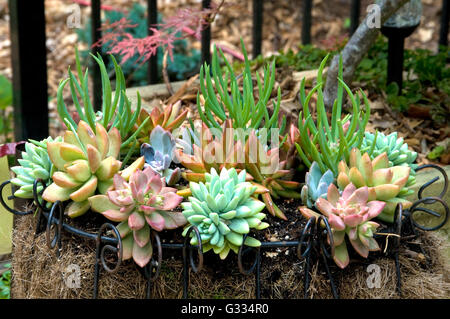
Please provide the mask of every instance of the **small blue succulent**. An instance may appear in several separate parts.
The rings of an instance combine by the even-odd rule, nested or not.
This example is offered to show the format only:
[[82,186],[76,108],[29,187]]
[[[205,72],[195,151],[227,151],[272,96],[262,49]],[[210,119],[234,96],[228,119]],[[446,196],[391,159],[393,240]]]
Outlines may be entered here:
[[319,197],[326,198],[327,192],[329,185],[333,183],[334,179],[333,171],[327,170],[323,175],[319,166],[316,162],[313,162],[310,168],[309,172],[306,173],[305,184],[301,191],[301,196],[302,202],[310,208],[312,208]]
[[172,162],[174,149],[176,145],[175,140],[170,132],[166,131],[159,125],[152,130],[150,137],[149,144],[144,142],[141,146],[141,156],[144,156],[146,164],[145,166],[149,166],[156,172],[166,179],[166,185],[173,185],[178,182],[181,176],[181,172],[180,168],[172,169],[169,168]]

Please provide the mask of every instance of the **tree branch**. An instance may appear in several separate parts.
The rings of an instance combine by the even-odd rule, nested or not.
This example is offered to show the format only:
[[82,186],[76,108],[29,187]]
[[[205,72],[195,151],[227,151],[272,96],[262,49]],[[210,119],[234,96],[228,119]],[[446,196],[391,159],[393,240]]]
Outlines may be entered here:
[[[351,82],[356,69],[364,56],[375,42],[379,32],[379,28],[369,28],[370,23],[366,23],[373,18],[369,13],[359,26],[344,48],[341,53],[343,58],[343,79],[349,86]],[[324,93],[324,99],[325,105],[328,109],[332,108],[334,101],[337,97],[337,91],[338,83],[337,79],[339,66],[339,55],[336,55],[333,59],[331,65],[328,70],[327,78]],[[382,25],[401,7],[410,0],[383,0],[378,3],[380,7],[381,18],[380,19]]]

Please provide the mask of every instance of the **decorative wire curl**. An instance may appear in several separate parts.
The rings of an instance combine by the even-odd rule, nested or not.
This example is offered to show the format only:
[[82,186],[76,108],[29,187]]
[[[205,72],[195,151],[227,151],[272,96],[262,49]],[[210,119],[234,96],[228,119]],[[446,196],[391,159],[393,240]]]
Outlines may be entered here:
[[[97,234],[96,241],[96,253],[97,263],[100,262],[105,270],[110,273],[116,272],[119,268],[121,264],[123,257],[123,246],[121,237],[119,232],[115,226],[110,223],[104,223],[100,228]],[[112,230],[117,240],[117,245],[116,247],[109,244],[102,245],[102,234],[108,230]],[[112,253],[117,253],[118,257],[116,264],[115,262],[115,267],[111,269],[107,264],[105,257],[105,252],[108,250],[114,252]]]
[[[50,249],[54,249],[58,243],[58,251],[57,253],[59,257],[59,251],[62,245],[61,242],[61,238],[63,223],[63,214],[64,214],[62,202],[60,201],[56,201],[51,208],[48,218],[46,228],[46,239],[47,245]],[[51,230],[53,225],[56,225],[55,232],[53,237],[51,237]],[[58,218],[55,217],[55,213],[56,209]]]
[[161,268],[162,260],[162,247],[160,238],[157,232],[153,231],[151,231],[151,236],[153,237],[152,244],[156,241],[156,246],[158,254],[156,260],[154,260],[154,255],[156,254],[152,254],[152,257],[148,264],[144,267],[144,274],[145,278],[151,282],[155,282],[159,276]]
[[[9,180],[7,180],[0,185],[0,202],[5,209],[11,213],[15,215],[21,216],[28,215],[34,213],[34,210],[24,211],[19,211],[8,206],[4,200],[3,195],[3,191],[5,187],[6,186],[12,182]],[[6,197],[10,200],[15,198],[17,198],[13,195]]]
[[[187,232],[184,240],[183,249],[183,260],[186,264],[187,260],[187,251],[189,248],[189,255],[190,263],[191,267],[195,273],[196,273],[202,269],[203,265],[203,255],[201,237],[199,232],[196,226],[190,226],[190,227]],[[198,265],[195,264],[195,262],[193,258],[192,249],[193,246],[191,245],[190,240],[191,240],[190,235],[193,230],[197,238],[197,242],[198,244],[196,246],[198,254]]]
[[[249,247],[244,245],[246,239],[248,235],[249,234],[245,234],[243,238],[243,244],[239,247],[238,256],[238,266],[240,273],[245,275],[249,275],[253,273],[256,267],[259,260],[260,247]],[[244,267],[242,259],[244,254],[251,250],[255,250],[255,258],[253,264],[247,269]]]

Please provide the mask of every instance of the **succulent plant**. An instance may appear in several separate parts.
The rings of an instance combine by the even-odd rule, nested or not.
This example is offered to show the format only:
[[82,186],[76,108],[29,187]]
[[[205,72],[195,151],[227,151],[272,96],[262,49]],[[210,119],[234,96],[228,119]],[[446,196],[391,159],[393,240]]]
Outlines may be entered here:
[[[206,183],[201,183],[190,182],[190,187],[192,194],[188,202],[182,202],[183,214],[189,223],[183,233],[185,237],[190,225],[194,225],[198,228],[205,253],[211,249],[224,260],[231,249],[237,254],[240,246],[244,245],[258,247],[262,244],[256,239],[249,236],[244,240],[244,235],[249,233],[251,229],[262,230],[270,225],[262,221],[266,215],[260,212],[265,208],[264,203],[252,197],[257,188],[246,181],[246,174],[244,170],[239,173],[233,168],[228,169],[222,168],[219,176],[213,167],[210,173],[205,173]],[[198,244],[196,236],[191,232],[191,244]]]
[[367,152],[372,159],[378,156],[384,152],[386,152],[388,157],[390,166],[407,166],[411,167],[410,176],[407,183],[407,186],[412,186],[415,182],[415,169],[419,166],[414,163],[417,157],[417,153],[408,149],[408,144],[404,142],[404,138],[398,138],[398,133],[396,132],[386,135],[378,131],[374,134],[365,131],[365,136],[361,145],[361,152]]
[[345,161],[341,161],[338,168],[339,174],[337,180],[337,184],[341,190],[351,183],[358,187],[368,186],[369,200],[379,200],[387,203],[379,217],[383,221],[392,223],[394,218],[394,214],[397,204],[401,203],[404,209],[411,207],[412,203],[403,198],[410,195],[414,192],[405,187],[408,180],[411,168],[408,166],[397,166],[389,167],[389,161],[386,151],[372,160],[371,160],[367,152],[361,155],[360,149],[354,148],[351,152],[348,166]]
[[[242,75],[243,83],[243,93],[240,92],[238,81],[238,77],[235,75],[232,67],[225,57],[221,49],[219,49],[220,54],[226,65],[225,77],[220,67],[218,53],[217,49],[214,47],[211,66],[205,65],[201,67],[199,78],[200,82],[200,89],[197,96],[197,104],[200,116],[203,122],[210,128],[215,128],[220,129],[222,123],[228,119],[232,120],[232,125],[235,129],[240,128],[257,130],[261,128],[265,128],[265,132],[273,128],[278,129],[281,134],[284,130],[286,121],[284,117],[280,126],[279,123],[279,113],[281,98],[281,92],[278,88],[277,101],[273,103],[273,115],[269,116],[267,105],[270,98],[275,81],[275,63],[264,68],[264,77],[262,82],[258,74],[256,76],[259,96],[259,100],[255,102],[254,90],[252,76],[249,62],[242,38],[241,42],[245,63],[244,71]],[[228,93],[230,88],[231,94]],[[214,79],[215,90],[213,84]]]
[[[120,134],[122,142],[120,146],[121,150],[125,152],[126,149],[131,155],[135,149],[130,146],[137,142],[136,138],[147,123],[149,119],[142,120],[137,127],[136,125],[141,109],[141,99],[138,91],[137,94],[137,103],[136,110],[132,112],[131,103],[126,94],[126,89],[125,78],[122,70],[112,55],[110,57],[114,64],[116,81],[115,94],[113,95],[108,73],[106,67],[99,53],[97,57],[92,56],[100,68],[102,87],[102,106],[101,111],[95,112],[89,96],[88,69],[83,74],[78,54],[78,50],[76,48],[76,65],[78,80],[69,67],[68,71],[69,77],[61,82],[58,88],[57,95],[57,111],[62,121],[68,126],[76,127],[77,123],[69,113],[65,104],[63,93],[65,86],[69,83],[72,99],[77,112],[76,113],[79,119],[89,124],[92,131],[96,131],[96,123],[100,123],[104,127],[108,129],[116,128]],[[78,94],[81,98],[79,101]],[[127,160],[130,156],[125,157]]]
[[[318,209],[328,220],[332,231],[334,246],[334,252],[333,259],[340,268],[345,268],[349,262],[349,256],[345,239],[346,233],[355,251],[363,257],[367,258],[370,251],[376,251],[380,249],[378,244],[372,236],[379,225],[371,220],[379,215],[385,206],[385,202],[373,200],[369,202],[369,188],[365,186],[357,189],[351,182],[345,188],[341,196],[335,184],[330,184],[327,191],[327,199],[319,198],[316,203]],[[305,217],[317,216],[317,213],[305,207],[299,209]]]
[[141,156],[145,156],[146,165],[150,166],[153,170],[163,177],[165,178],[167,185],[171,186],[178,182],[181,176],[181,172],[180,168],[172,169],[169,168],[173,158],[176,144],[175,140],[171,134],[158,125],[152,131],[150,138],[150,144],[144,142],[141,146]]
[[[284,214],[273,201],[273,198],[277,199],[281,197],[288,198],[301,198],[300,193],[294,191],[299,188],[300,183],[290,180],[293,176],[293,169],[286,169],[287,160],[280,161],[278,148],[273,148],[266,151],[260,140],[257,138],[256,134],[253,130],[249,136],[246,143],[244,152],[245,160],[244,166],[248,173],[253,177],[252,184],[256,185],[260,189],[262,198],[269,212],[274,216],[287,220]],[[262,192],[265,188],[269,192]]]
[[159,107],[154,107],[150,114],[144,109],[140,109],[135,126],[135,131],[145,122],[146,122],[143,127],[138,134],[138,138],[141,143],[144,143],[153,130],[158,126],[162,127],[166,131],[171,132],[175,129],[179,127],[184,122],[186,118],[188,113],[187,109],[180,113],[181,101],[179,101],[174,104],[170,104],[164,107],[162,112]]
[[95,133],[86,122],[80,121],[76,129],[70,125],[71,131],[66,131],[63,138],[63,142],[47,142],[48,155],[56,170],[52,177],[53,183],[48,186],[45,190],[42,197],[49,202],[63,201],[71,199],[72,201],[66,208],[66,213],[70,217],[76,217],[85,213],[90,208],[88,198],[94,195],[97,191],[103,194],[112,186],[113,180],[113,176],[119,171],[121,163],[118,159],[121,142],[121,138],[118,129],[112,128],[109,133],[106,130],[101,124],[97,123]]
[[[216,171],[220,171],[223,167],[227,168],[238,167],[238,155],[242,153],[242,142],[234,140],[234,132],[231,120],[227,120],[223,125],[220,136],[214,136],[211,129],[208,128],[204,122],[198,136],[193,130],[191,135],[194,139],[194,143],[185,142],[190,145],[184,149],[179,149],[175,150],[178,161],[188,170],[182,173],[183,178],[191,182],[205,182],[205,174],[210,172],[213,167]],[[251,178],[248,174],[247,178]]]
[[186,220],[181,212],[172,212],[182,201],[182,197],[177,195],[175,188],[166,187],[163,179],[149,167],[142,170],[138,169],[134,169],[127,181],[120,173],[114,176],[113,188],[107,192],[107,195],[96,195],[89,198],[90,204],[93,210],[100,213],[107,218],[116,222],[120,222],[117,227],[121,236],[123,245],[123,259],[126,260],[132,258],[142,268],[150,261],[153,251],[151,239],[151,229],[159,232],[165,229],[174,229],[185,224]]
[[327,192],[329,185],[333,183],[334,177],[332,171],[328,170],[323,174],[316,162],[313,162],[310,168],[309,172],[306,173],[305,184],[302,188],[301,193],[301,198],[303,203],[310,208],[314,206],[316,202],[319,197],[326,197]]
[[[367,98],[363,91],[361,90],[365,106],[365,112],[361,111],[359,94],[354,95],[349,88],[343,81],[342,73],[343,75],[342,56],[339,63],[337,99],[334,102],[330,124],[328,120],[324,104],[324,99],[322,91],[323,80],[322,73],[326,63],[328,55],[322,62],[319,68],[317,79],[318,84],[306,96],[305,89],[305,80],[303,79],[301,83],[300,94],[300,99],[303,109],[300,113],[298,123],[300,134],[296,147],[301,160],[309,167],[311,166],[313,161],[317,162],[323,174],[329,169],[337,176],[337,167],[339,162],[343,159],[348,160],[350,151],[352,147],[359,147],[363,140],[365,128],[369,119],[370,113],[370,106]],[[341,118],[344,88],[350,98],[353,108],[352,113]],[[317,91],[317,123],[315,124],[309,109],[309,103],[312,96]]]
[[41,179],[44,185],[37,185],[37,192],[40,193],[44,188],[50,184],[52,175],[54,171],[54,167],[47,153],[47,142],[61,142],[63,138],[59,137],[53,140],[51,136],[39,142],[32,140],[29,142],[25,143],[25,152],[22,152],[22,158],[17,160],[20,165],[12,167],[11,170],[16,174],[15,178],[11,179],[11,183],[19,188],[13,193],[16,197],[29,199],[33,198],[33,184],[36,179]]

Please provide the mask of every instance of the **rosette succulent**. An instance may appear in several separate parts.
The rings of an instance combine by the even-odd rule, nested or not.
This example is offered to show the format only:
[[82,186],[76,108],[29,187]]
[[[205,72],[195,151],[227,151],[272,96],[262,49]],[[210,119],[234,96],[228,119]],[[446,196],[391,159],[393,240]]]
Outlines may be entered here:
[[48,202],[65,201],[71,199],[72,201],[66,208],[66,214],[71,217],[76,217],[85,213],[89,208],[89,203],[88,198],[98,192],[104,195],[113,183],[113,176],[119,171],[121,163],[118,159],[121,143],[121,139],[119,131],[114,127],[108,133],[104,127],[97,122],[95,133],[86,122],[80,121],[76,130],[71,126],[72,130],[64,133],[63,142],[54,141],[46,143],[49,157],[56,169],[52,176],[53,183],[48,186],[45,190],[42,197]]
[[[192,194],[188,202],[182,202],[183,214],[189,223],[183,233],[185,237],[190,225],[194,225],[198,228],[205,253],[211,249],[224,260],[231,249],[238,254],[239,247],[244,244],[248,246],[257,247],[262,244],[256,239],[249,236],[244,240],[244,235],[249,233],[251,229],[261,230],[267,228],[269,224],[261,221],[267,216],[261,212],[266,205],[252,196],[257,188],[245,180],[246,174],[244,170],[239,173],[233,168],[229,169],[223,168],[219,176],[214,168],[210,173],[205,174],[206,183],[201,183],[190,182],[190,187]],[[191,244],[198,244],[195,234],[191,233]]]
[[33,198],[33,184],[36,179],[41,179],[44,185],[37,185],[37,191],[38,193],[51,183],[51,177],[54,171],[54,167],[47,153],[47,142],[61,142],[63,138],[59,137],[53,140],[51,136],[39,142],[32,140],[29,142],[25,143],[25,152],[22,152],[22,158],[17,160],[20,165],[12,167],[11,169],[17,176],[11,180],[11,183],[19,188],[13,193],[16,197],[29,199]]
[[204,122],[199,133],[194,130],[190,133],[191,137],[187,137],[187,139],[194,138],[194,143],[184,141],[187,146],[183,149],[176,149],[177,158],[180,162],[188,170],[182,173],[183,178],[191,182],[205,182],[205,174],[210,172],[212,168],[219,172],[223,167],[227,168],[238,167],[238,155],[243,153],[242,144],[239,140],[235,142],[234,135],[234,131],[231,120],[227,120],[223,125],[219,136],[214,136],[212,130],[207,127]]
[[135,131],[143,124],[143,129],[139,132],[138,136],[138,140],[142,143],[144,143],[153,130],[158,126],[160,126],[166,131],[171,132],[182,124],[186,118],[188,113],[187,109],[181,112],[180,111],[181,105],[181,101],[179,101],[174,104],[170,104],[164,107],[162,112],[158,107],[154,107],[150,113],[143,109],[140,110],[135,126]]
[[332,171],[328,169],[323,175],[321,169],[316,162],[313,162],[310,168],[309,172],[306,173],[305,184],[302,188],[301,193],[301,198],[303,203],[311,209],[319,197],[326,197],[327,192],[329,185],[333,183],[334,177]]
[[404,138],[398,138],[398,133],[396,132],[386,135],[380,132],[373,134],[369,132],[365,132],[365,136],[363,140],[360,148],[362,152],[367,152],[372,159],[386,152],[388,157],[390,166],[407,166],[411,167],[410,176],[407,185],[409,186],[415,184],[415,170],[418,165],[414,163],[417,157],[417,153],[408,149],[408,144],[404,142]]
[[[334,252],[333,259],[340,268],[345,268],[349,262],[349,256],[345,239],[346,234],[352,246],[358,254],[365,258],[367,258],[370,251],[376,251],[380,249],[378,244],[372,236],[379,225],[371,220],[379,215],[385,206],[385,203],[381,201],[369,201],[369,188],[365,186],[357,189],[354,184],[349,183],[345,188],[341,196],[336,186],[332,184],[328,187],[327,194],[327,199],[323,198],[319,198],[316,203],[317,207],[322,214],[327,217],[329,223],[332,230],[334,246]],[[318,214],[307,208],[300,208],[302,214],[308,218]]]
[[152,131],[150,138],[150,144],[144,142],[141,146],[141,156],[145,156],[146,165],[150,166],[153,170],[165,178],[167,185],[173,185],[178,182],[181,176],[181,172],[180,168],[172,169],[169,168],[173,158],[176,145],[175,139],[173,137],[170,132],[165,131],[162,127],[158,125]]
[[143,171],[139,169],[135,170],[131,175],[128,181],[119,174],[114,175],[113,189],[109,190],[106,195],[97,195],[88,199],[93,210],[100,213],[109,219],[116,222],[120,222],[117,228],[122,239],[123,247],[123,260],[132,258],[142,268],[150,261],[153,251],[151,239],[151,229],[159,232],[165,229],[174,229],[185,224],[186,220],[181,212],[172,212],[182,201],[182,197],[177,195],[175,188],[166,187],[163,179],[148,166]]
[[337,180],[338,187],[342,190],[350,183],[354,184],[358,188],[368,186],[369,200],[379,200],[387,203],[382,212],[378,217],[382,220],[388,222],[393,222],[395,209],[397,204],[401,203],[404,209],[409,207],[413,204],[404,198],[414,192],[405,187],[408,180],[411,168],[408,166],[397,166],[389,167],[389,161],[386,151],[372,160],[371,160],[367,152],[361,155],[360,149],[354,148],[351,152],[348,166],[344,160],[340,162],[338,168],[339,174]]
[[286,167],[287,160],[280,161],[278,148],[274,148],[266,150],[254,132],[251,132],[246,142],[244,152],[245,160],[244,167],[253,178],[252,183],[260,189],[267,189],[268,191],[261,194],[263,200],[269,212],[273,215],[285,220],[287,219],[283,212],[277,206],[273,201],[273,198],[277,199],[281,197],[288,198],[301,198],[300,192],[295,191],[301,184],[290,179],[293,177],[293,170]]

